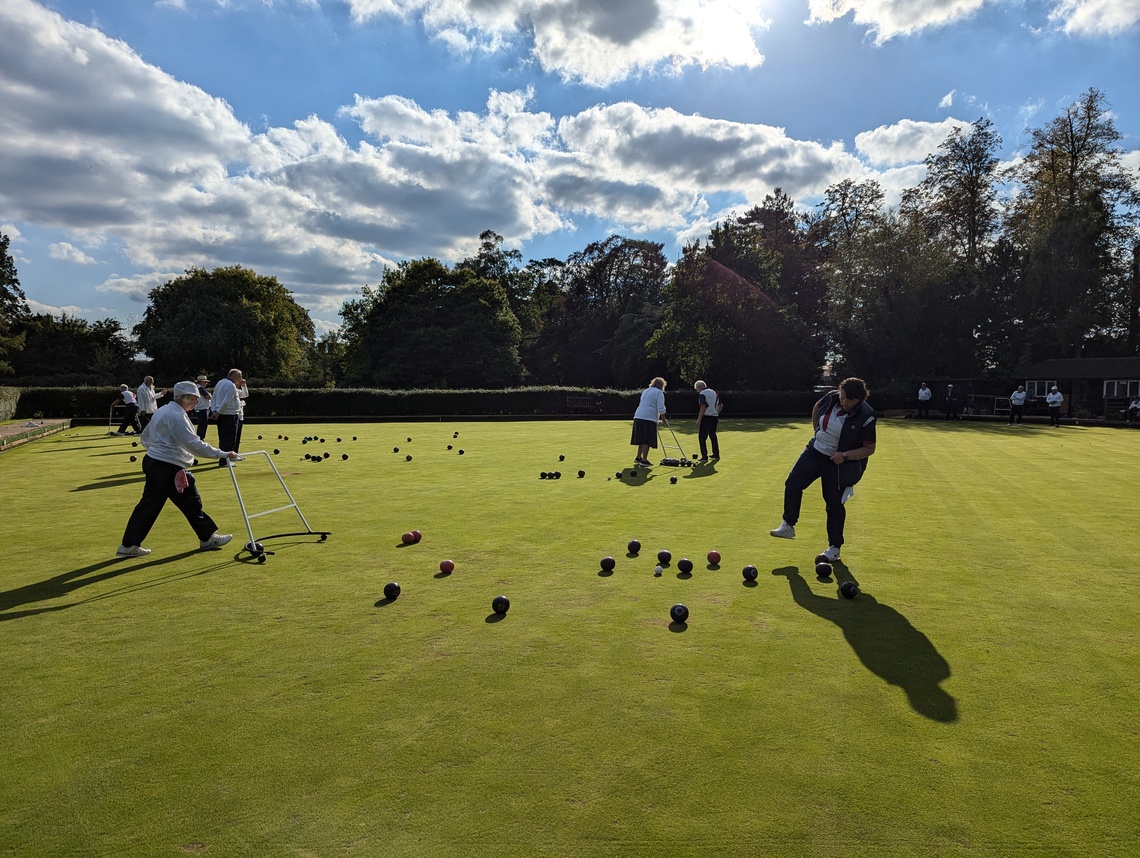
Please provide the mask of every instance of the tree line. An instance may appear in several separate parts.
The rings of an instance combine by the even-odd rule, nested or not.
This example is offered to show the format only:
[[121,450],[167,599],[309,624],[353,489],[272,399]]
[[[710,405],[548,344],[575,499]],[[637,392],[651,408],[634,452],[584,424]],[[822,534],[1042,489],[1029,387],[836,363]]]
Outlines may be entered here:
[[131,368],[135,352],[145,352],[151,374],[173,377],[238,365],[255,378],[290,384],[451,389],[540,385],[631,388],[656,375],[687,382],[701,376],[723,389],[803,389],[850,373],[866,377],[880,387],[942,377],[1010,377],[1048,357],[1140,355],[1140,176],[1125,169],[1113,117],[1103,92],[1092,89],[1033,132],[1028,152],[1004,168],[997,155],[1003,142],[987,118],[953,131],[925,161],[926,178],[889,208],[877,181],[847,179],[828,187],[820,204],[805,212],[779,188],[750,210],[723,220],[669,263],[660,243],[613,235],[565,258],[524,261],[493,231],[482,232],[478,253],[451,266],[431,257],[402,262],[341,307],[341,328],[317,338],[310,318],[277,281],[242,267],[195,269],[153,290],[143,320],[128,333],[115,322],[28,314],[4,236],[0,238],[0,371],[19,377],[86,372],[104,382]]

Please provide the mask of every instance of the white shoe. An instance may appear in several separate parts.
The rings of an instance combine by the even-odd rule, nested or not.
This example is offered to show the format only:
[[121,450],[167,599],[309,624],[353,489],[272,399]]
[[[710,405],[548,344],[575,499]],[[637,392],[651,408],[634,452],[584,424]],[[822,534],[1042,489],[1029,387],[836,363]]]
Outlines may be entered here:
[[151,550],[138,545],[130,546],[120,545],[116,551],[116,556],[123,557],[142,557],[150,554]]
[[832,545],[823,553],[827,558],[829,562],[834,563],[840,559],[840,547]]
[[232,534],[221,534],[215,533],[209,539],[200,541],[200,550],[219,550],[233,539]]
[[779,527],[770,531],[770,535],[774,537],[789,539],[795,539],[795,529],[793,525],[789,525],[786,521],[782,521]]
[[854,495],[854,488],[850,486],[844,489],[841,496],[841,504],[846,504]]

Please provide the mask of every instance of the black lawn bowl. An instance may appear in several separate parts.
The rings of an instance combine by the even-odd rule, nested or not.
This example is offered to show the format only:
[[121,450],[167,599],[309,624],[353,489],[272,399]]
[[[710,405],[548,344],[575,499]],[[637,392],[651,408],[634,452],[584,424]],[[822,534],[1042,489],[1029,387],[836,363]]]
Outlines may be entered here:
[[623,472],[619,471],[615,473],[615,477],[620,480],[622,478]]
[[831,564],[831,558],[825,553],[821,552],[821,553],[815,556],[814,562],[817,564],[826,563]]
[[671,553],[667,550],[660,550],[657,555],[658,562],[663,565],[667,565],[671,559]]
[[341,455],[342,460],[347,460],[349,457],[347,453]]
[[559,460],[560,462],[565,461],[565,455],[559,455]]
[[548,479],[548,473],[544,471],[543,471],[541,472],[540,473],[540,480],[544,480]]
[[551,476],[555,479],[561,479],[562,475],[560,471],[555,471]]
[[273,452],[275,456],[280,454],[280,450],[279,448],[275,448]]
[[305,460],[309,460],[312,458],[311,454],[307,453],[303,455]]
[[687,558],[681,558],[678,562],[677,567],[680,572],[684,574],[691,574],[694,567],[693,562]]
[[326,451],[322,454],[322,458],[326,459],[330,458],[330,453]]
[[510,607],[510,602],[508,598],[499,594],[492,601],[492,609],[495,614],[504,615],[507,613]]
[[449,450],[449,451],[453,449],[453,445],[449,445],[451,444],[447,445],[447,450]]
[[393,449],[393,453],[399,453],[399,447],[394,447]]
[[675,475],[670,477],[670,484],[677,484],[678,480],[677,475],[676,477]]
[[600,564],[601,569],[606,572],[612,572],[616,566],[616,560],[611,556],[606,556],[601,559]]
[[577,473],[578,477],[580,478],[584,478],[586,474],[586,472],[585,471],[580,469]]
[[840,587],[840,592],[843,597],[847,599],[853,599],[859,594],[859,587],[852,581],[844,581]]
[[669,612],[670,617],[673,622],[681,624],[686,623],[689,616],[689,610],[684,604],[678,603],[672,606]]
[[828,562],[818,562],[815,566],[815,571],[818,578],[825,580],[831,578],[833,569],[831,564]]
[[745,581],[757,581],[758,572],[757,568],[753,565],[746,565],[741,572]]
[[405,460],[409,462],[412,461],[412,457],[413,458],[409,453],[407,456],[406,454]]
[[628,552],[633,555],[637,555],[641,549],[641,543],[636,539],[630,541],[627,546]]
[[458,452],[459,455],[464,455],[465,452],[464,449],[459,449]]
[[383,590],[385,598],[392,600],[397,599],[401,593],[401,586],[396,582],[390,582],[385,585]]
[[631,478],[636,478],[638,475],[638,471],[635,469],[631,469],[630,474]]

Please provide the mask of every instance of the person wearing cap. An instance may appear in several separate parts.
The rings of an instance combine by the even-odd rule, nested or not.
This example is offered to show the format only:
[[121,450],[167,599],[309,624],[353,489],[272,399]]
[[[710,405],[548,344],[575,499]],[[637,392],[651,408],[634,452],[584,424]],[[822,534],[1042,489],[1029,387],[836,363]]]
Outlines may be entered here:
[[197,427],[197,434],[200,439],[205,440],[209,420],[211,395],[206,386],[209,378],[204,374],[200,374],[196,381],[199,399],[194,409],[194,421]]
[[960,420],[958,399],[954,391],[954,386],[951,382],[947,387],[945,402],[945,420]]
[[1054,427],[1060,427],[1061,409],[1064,399],[1057,386],[1053,385],[1049,393],[1046,397],[1046,403],[1048,407],[1051,425]]
[[[218,381],[210,407],[211,414],[216,415],[218,427],[219,446],[236,451],[240,450],[241,433],[244,416],[244,400],[249,393],[241,369],[230,369],[225,379]],[[222,457],[217,464],[223,467],[228,466],[230,461]]]
[[126,384],[120,384],[118,397],[113,401],[112,406],[120,404],[124,406],[124,416],[120,426],[115,434],[122,437],[127,434],[127,427],[133,428],[135,434],[141,433],[142,427],[138,420],[138,413],[139,409],[135,395]]
[[167,500],[171,500],[187,520],[197,536],[200,550],[218,550],[232,540],[232,534],[220,534],[214,521],[205,511],[193,476],[187,469],[194,463],[194,457],[236,459],[238,454],[213,447],[198,437],[187,414],[199,400],[197,383],[182,380],[173,389],[173,400],[159,409],[142,433],[140,441],[146,451],[142,463],[145,480],[142,496],[136,505],[125,528],[121,543],[115,554],[120,557],[142,557],[152,552],[141,545],[152,528]]

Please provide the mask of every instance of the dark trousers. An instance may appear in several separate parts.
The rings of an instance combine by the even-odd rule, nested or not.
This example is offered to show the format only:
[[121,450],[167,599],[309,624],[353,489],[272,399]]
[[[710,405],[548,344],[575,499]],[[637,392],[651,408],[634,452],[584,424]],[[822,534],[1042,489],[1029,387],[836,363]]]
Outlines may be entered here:
[[1024,405],[1017,405],[1011,404],[1010,416],[1009,420],[1010,424],[1016,423],[1021,425],[1024,409]]
[[153,413],[143,412],[140,410],[138,414],[139,423],[144,430],[148,424],[153,416]]
[[[219,414],[217,420],[219,442],[218,447],[222,450],[228,452],[238,452],[240,447],[242,423],[238,415]],[[227,460],[223,459],[218,462],[224,462]]]
[[719,447],[717,435],[718,417],[710,417],[706,415],[701,418],[701,422],[698,431],[700,453],[702,458],[707,458],[707,450],[706,441],[711,441],[712,451],[713,458],[719,458]]
[[216,524],[205,511],[193,475],[188,472],[189,485],[182,493],[177,492],[174,481],[175,475],[183,468],[178,465],[156,460],[144,455],[142,466],[146,479],[142,496],[136,505],[125,528],[122,540],[123,546],[141,545],[153,526],[167,500],[172,501],[185,517],[201,541],[208,539],[218,530]]
[[916,417],[921,418],[929,418],[929,400],[918,400],[916,412]]
[[799,520],[803,492],[818,478],[821,482],[822,494],[826,508],[827,530],[829,544],[839,547],[845,543],[843,534],[846,516],[845,506],[841,503],[842,490],[839,484],[839,468],[829,458],[809,445],[801,454],[785,481],[783,519],[793,527]]
[[133,428],[136,433],[141,433],[142,427],[138,419],[139,410],[137,404],[128,404],[124,406],[124,414],[123,419],[117,431],[124,434],[128,428]]
[[1062,424],[1060,423],[1061,413],[1061,406],[1049,406],[1049,414],[1051,425],[1058,427]]
[[201,440],[205,440],[206,435],[209,423],[209,408],[196,410],[197,434]]

